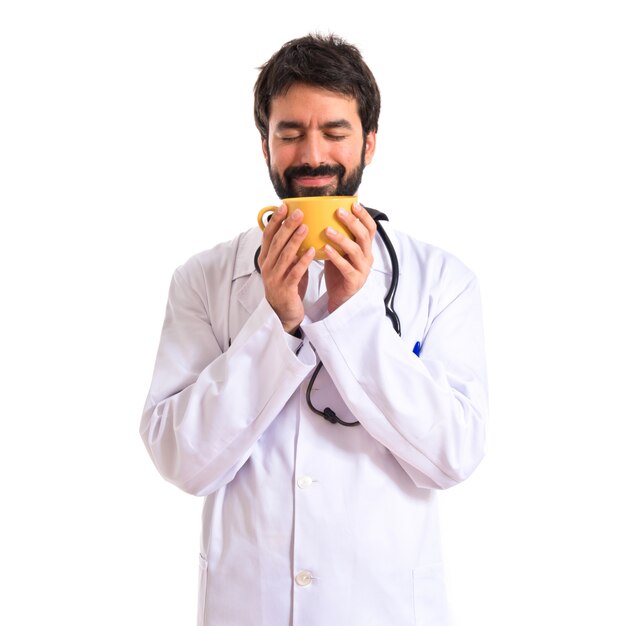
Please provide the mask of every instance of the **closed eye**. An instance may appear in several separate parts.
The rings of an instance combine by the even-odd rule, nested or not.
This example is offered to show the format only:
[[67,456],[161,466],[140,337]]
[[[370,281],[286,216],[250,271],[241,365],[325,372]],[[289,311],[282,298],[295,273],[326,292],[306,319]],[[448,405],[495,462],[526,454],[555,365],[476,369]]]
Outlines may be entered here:
[[296,135],[294,136],[281,136],[280,135],[279,140],[285,143],[288,143],[296,141],[302,137],[302,135]]

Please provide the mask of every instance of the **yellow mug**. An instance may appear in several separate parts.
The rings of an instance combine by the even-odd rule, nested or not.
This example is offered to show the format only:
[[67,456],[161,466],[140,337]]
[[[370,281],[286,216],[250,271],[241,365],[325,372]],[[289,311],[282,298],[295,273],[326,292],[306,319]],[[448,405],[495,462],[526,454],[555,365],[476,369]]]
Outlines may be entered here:
[[[328,258],[323,246],[329,244],[341,254],[344,253],[328,239],[325,233],[325,228],[330,227],[354,240],[354,235],[336,218],[336,211],[341,208],[350,213],[353,205],[357,202],[357,196],[307,196],[283,199],[282,201],[287,207],[289,216],[298,208],[303,212],[303,223],[308,226],[308,232],[297,253],[299,257],[312,247],[315,249],[315,259],[324,260]],[[258,222],[260,229],[264,230],[266,225],[263,219],[265,215],[278,209],[276,206],[269,206],[262,209],[258,214]]]

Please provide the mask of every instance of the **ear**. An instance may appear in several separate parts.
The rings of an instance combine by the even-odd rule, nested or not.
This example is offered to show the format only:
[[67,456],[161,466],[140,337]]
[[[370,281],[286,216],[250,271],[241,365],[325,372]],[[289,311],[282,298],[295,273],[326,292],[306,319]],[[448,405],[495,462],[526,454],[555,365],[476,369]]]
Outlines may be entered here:
[[268,143],[267,139],[263,138],[262,139],[262,150],[266,164],[269,164],[269,154]]
[[365,140],[365,152],[364,156],[365,164],[369,165],[373,158],[375,150],[376,144],[376,131],[371,131],[366,135]]

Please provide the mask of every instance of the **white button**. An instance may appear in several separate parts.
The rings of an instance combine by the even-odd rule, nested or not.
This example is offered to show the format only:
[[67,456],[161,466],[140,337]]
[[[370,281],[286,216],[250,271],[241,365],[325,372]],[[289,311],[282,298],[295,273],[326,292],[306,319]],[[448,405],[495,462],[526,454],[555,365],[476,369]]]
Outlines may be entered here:
[[300,489],[305,489],[311,486],[311,485],[313,481],[311,477],[307,475],[304,475],[297,478],[297,484]]
[[313,577],[310,571],[304,570],[296,574],[295,580],[298,585],[304,587],[309,585],[312,583]]

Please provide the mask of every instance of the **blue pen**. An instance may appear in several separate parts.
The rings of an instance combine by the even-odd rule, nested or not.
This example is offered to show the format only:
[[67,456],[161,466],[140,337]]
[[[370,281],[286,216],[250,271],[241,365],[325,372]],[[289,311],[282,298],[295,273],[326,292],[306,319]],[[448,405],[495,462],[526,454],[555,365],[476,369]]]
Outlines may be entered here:
[[413,353],[417,356],[419,357],[421,349],[421,345],[420,341],[417,341],[413,349]]

